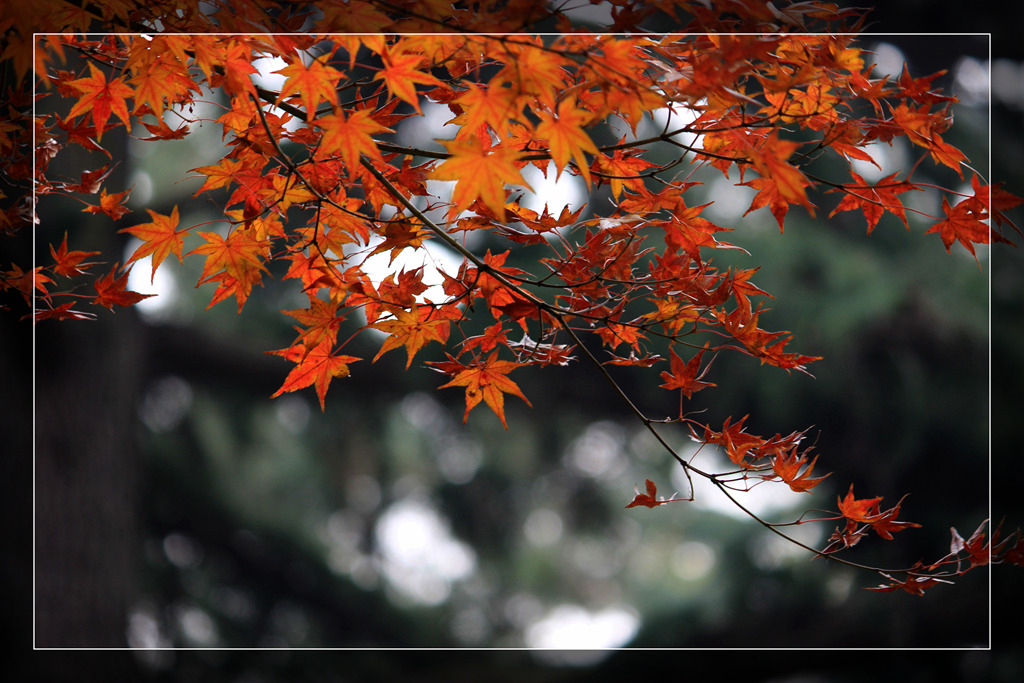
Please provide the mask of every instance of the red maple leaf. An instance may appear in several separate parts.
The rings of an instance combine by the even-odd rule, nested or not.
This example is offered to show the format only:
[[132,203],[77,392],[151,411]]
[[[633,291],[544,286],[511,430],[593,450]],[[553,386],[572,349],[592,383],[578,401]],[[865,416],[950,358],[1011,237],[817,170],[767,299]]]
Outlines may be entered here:
[[982,566],[989,563],[990,555],[990,547],[986,540],[986,531],[988,524],[988,520],[984,520],[966,542],[960,535],[955,528],[951,528],[952,537],[950,550],[952,554],[957,555],[962,552],[966,551],[971,567]]
[[55,264],[53,269],[55,274],[70,277],[77,275],[83,274],[88,268],[98,264],[92,263],[84,262],[88,257],[99,254],[102,252],[67,251],[67,233],[65,233],[64,238],[59,248],[56,251],[51,244],[50,251],[54,259]]
[[706,373],[710,367],[710,363],[700,372],[700,365],[703,354],[708,348],[708,344],[689,361],[685,363],[676,355],[674,349],[670,348],[670,362],[671,372],[662,372],[660,376],[666,382],[659,387],[671,390],[679,388],[687,398],[691,398],[692,394],[707,387],[718,386],[713,383],[701,381],[701,379]]
[[331,381],[334,377],[343,378],[350,374],[348,365],[361,359],[353,356],[334,354],[330,343],[322,343],[308,349],[304,344],[300,343],[288,348],[268,353],[281,356],[297,364],[292,370],[282,385],[270,398],[273,398],[314,384],[322,411],[325,410],[325,396]]
[[954,241],[958,241],[978,260],[973,244],[988,244],[990,239],[990,227],[982,221],[987,218],[987,207],[980,207],[976,201],[966,200],[951,206],[947,198],[943,197],[942,208],[946,218],[928,229],[925,234],[938,232],[948,253]]
[[808,492],[829,475],[822,477],[811,477],[818,456],[807,462],[806,456],[797,456],[794,448],[792,450],[778,454],[773,458],[772,463],[773,472],[795,492]]
[[142,294],[126,289],[130,268],[119,277],[115,279],[115,273],[117,269],[117,263],[114,268],[107,274],[94,283],[94,287],[97,292],[94,303],[104,306],[112,310],[114,305],[129,307],[144,299],[154,296],[154,294]]
[[685,501],[692,500],[688,498],[657,498],[657,490],[656,485],[649,479],[645,479],[646,492],[642,494],[636,486],[634,487],[635,493],[635,497],[630,503],[626,505],[626,508],[641,506],[652,508],[672,502]]
[[892,583],[886,584],[875,587],[869,587],[868,590],[880,592],[889,592],[901,589],[911,594],[919,596],[923,595],[925,590],[939,583],[951,584],[954,582],[929,575],[913,573],[921,567],[921,563],[917,562],[911,571],[907,572],[906,577],[902,580],[897,579],[885,572],[878,572]]
[[902,202],[896,195],[912,190],[921,189],[905,181],[894,181],[896,174],[892,174],[878,181],[874,186],[870,186],[861,176],[851,170],[850,174],[855,182],[829,191],[834,192],[841,191],[847,193],[839,205],[829,214],[829,218],[842,211],[862,211],[867,222],[868,235],[872,232],[885,211],[889,211],[898,217],[909,230],[909,226]]
[[68,114],[69,120],[83,114],[91,112],[97,135],[97,141],[101,138],[112,112],[125,124],[130,124],[130,118],[126,100],[134,96],[134,90],[119,77],[108,81],[104,75],[94,64],[90,62],[90,77],[78,79],[66,84],[79,94],[79,98]]

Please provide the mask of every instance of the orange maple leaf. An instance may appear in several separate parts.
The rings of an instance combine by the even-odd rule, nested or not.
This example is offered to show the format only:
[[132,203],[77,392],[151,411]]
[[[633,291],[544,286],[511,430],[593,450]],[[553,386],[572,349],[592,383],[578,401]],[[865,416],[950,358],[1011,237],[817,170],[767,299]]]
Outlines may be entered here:
[[336,87],[344,73],[318,59],[314,59],[307,67],[300,59],[296,60],[274,73],[286,76],[286,80],[276,100],[277,105],[294,94],[300,97],[305,108],[307,122],[311,122],[316,117],[316,108],[322,100],[332,105],[337,105],[338,101]]
[[448,340],[450,321],[440,316],[437,310],[430,306],[418,306],[414,305],[409,310],[401,309],[394,310],[394,318],[373,323],[370,327],[390,334],[372,361],[374,362],[388,351],[404,345],[407,351],[407,370],[418,350],[431,341],[437,341],[443,344]]
[[188,255],[201,254],[208,256],[199,281],[206,281],[219,271],[224,270],[234,277],[245,277],[248,271],[263,269],[261,254],[270,242],[255,239],[244,230],[233,230],[226,239],[216,232],[201,232],[197,234],[205,239],[206,243],[192,250]]
[[384,80],[391,94],[410,104],[416,109],[417,113],[421,113],[415,83],[437,86],[444,85],[437,78],[419,69],[424,60],[424,56],[415,54],[400,54],[386,51],[382,54],[383,68],[374,76],[374,80]]
[[454,99],[452,103],[464,109],[462,113],[450,122],[460,125],[459,137],[475,136],[482,126],[486,126],[499,135],[503,135],[517,112],[515,93],[510,88],[495,86],[484,88],[469,82],[468,88]]
[[531,405],[516,384],[505,375],[522,365],[517,362],[498,360],[497,356],[498,352],[494,350],[485,361],[477,361],[469,365],[463,365],[459,363],[448,364],[430,363],[436,367],[450,374],[454,373],[454,378],[438,388],[458,386],[466,387],[465,393],[466,407],[464,422],[468,419],[469,412],[483,400],[500,419],[503,426],[508,429],[504,413],[504,393],[515,395]]
[[107,215],[115,221],[131,211],[123,205],[132,190],[128,190],[118,193],[108,194],[105,188],[101,190],[100,198],[100,202],[99,206],[89,205],[82,212],[95,213],[102,213]]
[[815,209],[808,199],[805,189],[810,183],[806,176],[788,160],[801,144],[796,141],[779,139],[774,132],[765,139],[763,148],[753,151],[751,158],[754,167],[762,178],[773,183],[781,199],[792,204],[802,204],[813,217]]
[[452,196],[452,206],[448,213],[450,219],[479,199],[503,222],[505,218],[506,184],[516,184],[532,190],[522,176],[516,163],[519,153],[516,149],[499,146],[493,147],[485,146],[479,137],[466,140],[441,140],[452,155],[432,171],[429,176],[435,179],[457,181]]
[[322,117],[315,122],[316,126],[324,130],[315,158],[323,159],[338,151],[347,168],[351,171],[359,167],[360,156],[364,154],[372,159],[383,162],[380,151],[371,135],[393,131],[373,120],[371,112],[365,109],[353,112],[347,116],[342,112]]
[[557,168],[556,179],[572,158],[588,186],[590,185],[590,171],[584,152],[598,153],[595,144],[583,128],[592,119],[592,114],[585,110],[577,108],[571,100],[564,100],[559,104],[557,117],[545,112],[539,113],[540,121],[536,128],[536,137],[548,140],[552,158]]
[[920,527],[920,524],[909,522],[897,521],[896,518],[899,514],[902,502],[902,498],[896,505],[888,510],[879,513],[876,519],[871,522],[872,529],[881,537],[887,540],[892,540],[892,533],[894,533],[910,527]]
[[641,157],[639,150],[626,150],[620,149],[615,151],[611,157],[601,154],[597,155],[591,170],[600,174],[601,179],[608,182],[614,198],[618,200],[624,187],[637,190],[643,186],[642,174],[647,169],[655,166],[655,164]]
[[66,84],[81,96],[68,114],[67,119],[72,119],[84,113],[91,112],[97,135],[97,140],[100,140],[112,112],[126,125],[131,122],[126,100],[134,96],[134,91],[120,76],[108,82],[104,75],[94,64],[89,63],[91,77],[78,79]]
[[192,80],[185,65],[180,61],[170,56],[171,52],[161,52],[146,45],[139,49],[133,50],[128,66],[133,73],[130,82],[134,90],[135,106],[132,113],[138,116],[150,110],[160,121],[163,114],[165,100],[172,104],[186,98],[190,91],[200,92],[199,86]]
[[870,499],[856,499],[853,494],[853,487],[852,483],[846,496],[838,501],[839,510],[842,516],[851,521],[855,522],[872,523],[878,519],[880,514],[879,509],[879,504],[883,497],[878,497]]
[[274,398],[283,394],[314,385],[322,410],[325,411],[325,395],[332,379],[336,377],[343,378],[351,374],[348,365],[363,359],[346,355],[335,355],[332,351],[332,344],[321,343],[309,349],[300,343],[291,347],[268,353],[281,356],[297,364],[288,375],[282,385],[270,398]]
[[147,208],[146,210],[154,220],[118,231],[129,233],[143,241],[128,260],[126,266],[148,255],[152,255],[152,266],[151,283],[155,277],[156,270],[169,253],[174,253],[182,262],[183,234],[187,233],[189,229],[175,230],[179,221],[179,213],[176,204],[170,216],[160,214]]
[[310,302],[310,308],[281,311],[297,320],[306,326],[306,330],[300,330],[300,338],[305,345],[311,348],[326,343],[331,345],[335,343],[340,323],[344,321],[345,317],[337,312],[338,305],[337,301],[325,301],[314,297]]
[[252,48],[241,42],[231,40],[224,52],[224,58],[222,63],[224,75],[222,83],[224,90],[232,95],[243,95],[256,96],[256,88],[250,76],[259,72],[253,64]]
[[197,233],[207,241],[186,255],[201,254],[207,256],[197,287],[208,282],[216,281],[221,283],[208,308],[232,294],[236,296],[240,310],[251,291],[252,285],[258,283],[266,270],[262,262],[262,256],[269,245],[269,241],[256,239],[245,230],[233,230],[226,239],[217,233],[205,232]]
[[226,186],[230,183],[236,181],[236,176],[241,170],[243,165],[241,160],[226,157],[216,164],[190,169],[190,172],[197,172],[206,176],[204,183],[200,189],[195,192],[194,197],[204,192]]
[[989,563],[991,549],[990,545],[986,540],[986,530],[988,526],[988,520],[984,520],[966,542],[955,528],[951,528],[952,539],[950,551],[954,556],[966,550],[972,568],[976,566],[983,566]]

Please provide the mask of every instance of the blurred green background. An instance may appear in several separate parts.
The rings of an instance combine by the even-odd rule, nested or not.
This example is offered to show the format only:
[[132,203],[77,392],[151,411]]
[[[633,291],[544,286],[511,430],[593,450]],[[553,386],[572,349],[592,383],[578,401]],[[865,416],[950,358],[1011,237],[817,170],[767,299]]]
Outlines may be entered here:
[[[585,363],[516,376],[533,409],[513,399],[506,406],[510,432],[481,408],[462,426],[462,392],[435,391],[440,376],[416,364],[406,373],[403,351],[353,365],[353,377],[333,383],[323,415],[311,390],[270,400],[290,366],[264,352],[289,345],[293,332],[279,311],[301,305],[296,292],[269,279],[238,316],[230,302],[203,312],[213,290],[193,287],[200,265],[188,258],[182,268],[169,267],[171,303],[87,325],[40,326],[36,331],[36,559],[55,573],[36,577],[36,644],[204,648],[556,648],[551,651],[476,653],[474,668],[494,680],[548,680],[636,671],[629,653],[574,648],[970,648],[990,643],[990,577],[979,570],[922,598],[862,591],[878,581],[798,554],[703,492],[696,503],[625,510],[633,485],[651,477],[664,495],[687,487],[671,463]],[[750,200],[729,185],[708,181],[709,218],[738,228],[724,238],[750,251],[715,253],[716,265],[761,266],[755,282],[776,296],[762,326],[794,333],[793,350],[825,357],[807,375],[783,373],[736,354],[721,354],[708,378],[719,385],[694,397],[711,422],[750,413],[750,431],[767,435],[810,427],[827,479],[815,504],[829,508],[848,485],[892,504],[909,491],[902,517],[924,526],[898,535],[896,543],[866,542],[850,559],[893,566],[936,558],[948,544],[951,524],[966,537],[989,513],[990,477],[1010,453],[1012,433],[1000,429],[1020,414],[1016,392],[1022,299],[1018,255],[1009,249],[978,250],[982,269],[958,246],[952,255],[912,217],[910,232],[889,215],[867,239],[862,218],[848,212],[826,219],[835,197],[821,197],[816,221],[793,209],[782,236],[767,210],[739,219]],[[977,77],[988,56],[986,39],[875,36],[862,43],[882,55],[906,57],[915,75],[950,68],[942,85],[963,97],[949,138],[987,175],[990,149],[995,177],[1020,190],[1021,170],[1003,160],[1020,147],[1021,102],[999,94],[991,113]],[[328,654],[154,651],[116,660],[120,672],[156,680],[348,680]],[[211,162],[202,146],[125,141],[136,209],[181,206],[183,225],[217,219],[214,205],[189,200],[199,183],[175,182],[182,170]],[[413,659],[367,653],[350,667],[352,678],[435,679],[468,675],[455,661],[428,672]],[[621,378],[646,411],[674,413],[675,397],[656,387],[657,366],[648,378]],[[991,513],[1019,524],[1020,502],[1007,494],[1010,477],[995,477]],[[811,505],[807,496],[765,497],[756,503],[775,518],[790,517]],[[956,666],[997,676],[1017,661],[964,656]],[[345,351],[372,359],[373,338],[357,340]],[[832,528],[802,527],[819,547]],[[922,209],[936,211],[939,198],[921,193]],[[686,449],[686,434],[668,432],[669,441]],[[42,227],[63,225],[45,214]]]

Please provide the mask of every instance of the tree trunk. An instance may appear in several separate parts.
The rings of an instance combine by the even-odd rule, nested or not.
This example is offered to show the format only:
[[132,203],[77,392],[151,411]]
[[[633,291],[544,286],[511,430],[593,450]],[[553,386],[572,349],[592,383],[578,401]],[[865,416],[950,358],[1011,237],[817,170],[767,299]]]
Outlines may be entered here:
[[35,452],[35,631],[37,647],[126,647],[127,614],[135,592],[140,546],[136,500],[138,472],[135,419],[142,354],[137,320],[131,312],[123,311],[94,323],[40,325],[37,329]]

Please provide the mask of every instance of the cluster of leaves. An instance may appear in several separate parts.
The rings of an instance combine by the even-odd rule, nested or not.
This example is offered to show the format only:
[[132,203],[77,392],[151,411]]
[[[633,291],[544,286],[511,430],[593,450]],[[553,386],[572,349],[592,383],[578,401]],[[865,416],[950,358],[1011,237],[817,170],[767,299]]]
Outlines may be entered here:
[[[831,212],[862,212],[870,234],[886,211],[908,224],[903,195],[924,186],[897,172],[872,185],[852,169],[852,161],[875,163],[868,146],[905,138],[934,163],[970,177],[970,195],[943,189],[942,215],[931,219],[946,248],[1003,241],[1004,211],[1021,201],[970,170],[963,154],[944,139],[952,98],[932,90],[932,77],[879,77],[853,37],[861,15],[820,3],[691,2],[613,3],[611,30],[630,30],[656,11],[689,21],[687,32],[667,36],[582,33],[546,3],[512,0],[486,12],[432,3],[336,2],[311,8],[254,0],[229,4],[188,2],[105,8],[102,19],[131,32],[90,36],[91,11],[53,0],[51,33],[39,37],[34,51],[14,9],[8,9],[6,57],[23,85],[30,69],[51,114],[32,118],[26,89],[8,95],[9,119],[0,130],[6,175],[14,182],[33,183],[38,199],[61,194],[83,200],[86,212],[123,219],[130,190],[105,187],[112,163],[102,141],[113,129],[141,124],[151,141],[183,139],[197,122],[192,109],[207,90],[221,97],[225,153],[218,162],[192,169],[203,182],[195,194],[222,201],[226,231],[180,227],[178,208],[121,229],[142,241],[124,266],[91,260],[99,253],[69,249],[67,235],[47,262],[26,270],[16,263],[0,274],[0,288],[21,292],[37,320],[92,319],[96,307],[132,306],[145,297],[126,288],[134,263],[150,256],[154,273],[169,256],[202,258],[200,284],[214,283],[210,307],[233,296],[239,312],[275,262],[306,296],[307,306],[283,312],[297,322],[294,343],[273,353],[294,364],[275,396],[313,386],[322,408],[332,380],[347,376],[356,360],[338,334],[343,321],[360,311],[367,328],[387,333],[375,358],[404,346],[408,365],[430,344],[444,347],[445,358],[427,363],[465,393],[465,417],[483,401],[506,427],[505,395],[527,399],[510,375],[515,371],[588,359],[687,473],[709,479],[731,498],[753,482],[779,482],[804,493],[822,482],[800,432],[765,439],[745,431],[745,418],[713,428],[688,416],[683,402],[713,383],[704,380],[715,354],[733,350],[787,371],[801,371],[818,358],[789,351],[789,333],[761,328],[766,293],[752,282],[756,269],[716,269],[707,252],[733,247],[688,195],[697,169],[712,169],[757,191],[747,213],[767,206],[781,229],[793,205],[815,214],[822,190],[840,195]],[[1021,534],[986,543],[983,528],[937,563],[885,572],[889,587],[915,592],[989,560],[1021,563]],[[578,177],[592,192],[605,191],[609,212],[533,210],[522,204],[526,168]],[[879,498],[855,499],[851,490],[828,519],[842,521],[825,549],[809,551],[829,558],[873,531],[883,539],[914,524],[897,520],[900,504],[881,512]],[[666,360],[651,349],[669,347],[662,388],[680,392],[677,418],[653,421],[633,404],[609,373],[609,366],[647,368]],[[442,273],[444,296],[426,297],[425,268],[396,271],[375,284],[364,265],[373,255],[425,249],[432,240],[460,254],[461,266]],[[448,107],[453,137],[422,148],[399,144],[393,134],[403,119],[420,115],[426,102]],[[715,474],[682,457],[659,434],[658,422],[683,422],[697,442],[722,449],[737,469]],[[108,162],[68,181],[48,175],[50,160],[73,146],[106,156]],[[279,92],[255,84],[256,58],[282,59]],[[824,153],[845,161],[846,177],[818,178],[808,167]],[[0,227],[11,234],[33,219],[27,199],[6,211]],[[505,240],[508,250],[480,254],[467,246],[477,230]],[[638,126],[657,112],[671,112],[659,133],[638,140]],[[542,19],[556,19],[559,35],[509,33]],[[537,267],[529,271],[506,264],[512,250],[527,253]],[[653,482],[629,506],[660,506]],[[451,195],[438,196],[431,181],[451,182]],[[487,326],[482,334],[467,333],[469,319]],[[630,130],[610,141],[613,120]],[[650,152],[668,146],[676,150],[668,160]],[[784,525],[758,520],[777,534]],[[186,238],[201,242],[185,254]]]

